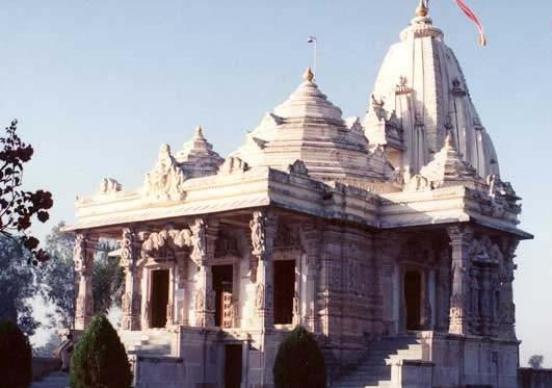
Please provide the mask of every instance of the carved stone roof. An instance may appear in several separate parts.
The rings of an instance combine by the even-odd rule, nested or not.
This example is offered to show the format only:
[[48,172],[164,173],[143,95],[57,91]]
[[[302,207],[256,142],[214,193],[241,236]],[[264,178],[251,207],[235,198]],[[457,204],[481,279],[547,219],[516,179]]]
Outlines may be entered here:
[[[399,167],[403,170],[406,178],[419,173],[422,167],[430,161],[433,154],[442,148],[448,127],[452,130],[459,152],[464,160],[474,167],[480,177],[485,178],[490,175],[499,175],[499,169],[496,153],[490,137],[482,125],[469,93],[466,80],[455,54],[444,42],[444,33],[434,26],[426,8],[425,12],[419,12],[408,27],[402,31],[400,42],[391,46],[381,67],[373,92],[373,101],[380,102],[381,106],[370,105],[364,124],[367,136],[371,144],[391,145],[400,151]],[[404,152],[397,144],[392,135],[397,122],[401,124]],[[388,121],[393,115],[394,125],[389,125]]]
[[202,127],[198,126],[195,131],[193,138],[184,144],[182,149],[177,153],[175,157],[184,173],[188,179],[216,174],[220,166],[225,160],[217,153],[213,150],[213,146],[208,142],[204,136]]
[[445,140],[445,144],[441,150],[434,157],[432,161],[421,169],[420,174],[430,182],[434,188],[443,186],[448,183],[458,184],[460,182],[469,182],[475,180],[477,175],[475,169],[463,160],[453,144],[452,136],[449,132]]
[[267,114],[258,127],[247,135],[245,144],[231,155],[238,157],[251,166],[268,166],[284,171],[297,160],[301,160],[309,171],[309,175],[317,179],[328,181],[354,179],[390,179],[394,170],[389,164],[376,159],[370,152],[367,140],[357,120],[343,121],[341,110],[329,101],[314,81],[309,69],[304,76],[304,80],[288,99],[274,109],[272,113]]

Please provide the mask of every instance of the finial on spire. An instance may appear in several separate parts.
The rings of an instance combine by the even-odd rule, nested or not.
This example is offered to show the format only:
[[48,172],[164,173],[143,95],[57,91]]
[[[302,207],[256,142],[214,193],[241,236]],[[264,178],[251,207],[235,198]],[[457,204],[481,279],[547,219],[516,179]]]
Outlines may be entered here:
[[445,143],[446,147],[451,148],[455,147],[454,146],[452,135],[452,131],[451,130],[447,130],[446,136],[445,139]]
[[304,80],[309,82],[313,82],[314,78],[314,74],[310,66],[306,69],[306,70],[304,74],[303,73],[303,78]]
[[424,17],[428,16],[429,12],[429,0],[420,0],[420,2],[416,10],[416,16],[420,17]]
[[203,133],[203,129],[201,125],[198,125],[195,130],[195,135],[198,137],[204,137]]

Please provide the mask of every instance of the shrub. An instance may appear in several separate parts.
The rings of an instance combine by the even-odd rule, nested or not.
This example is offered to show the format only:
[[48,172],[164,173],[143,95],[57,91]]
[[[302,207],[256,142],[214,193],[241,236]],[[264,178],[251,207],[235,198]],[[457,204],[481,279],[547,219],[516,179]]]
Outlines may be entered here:
[[17,325],[10,321],[0,322],[0,388],[25,388],[30,385],[32,378],[32,351],[28,339],[19,328]]
[[316,341],[310,333],[302,327],[298,326],[291,332],[288,335],[280,345],[278,351],[273,369],[274,383],[277,388],[326,388],[326,371],[324,359],[320,349]]
[[127,388],[131,386],[132,375],[126,352],[115,330],[104,315],[97,315],[93,319],[90,325],[78,342],[71,359],[70,378],[70,383],[72,388]]

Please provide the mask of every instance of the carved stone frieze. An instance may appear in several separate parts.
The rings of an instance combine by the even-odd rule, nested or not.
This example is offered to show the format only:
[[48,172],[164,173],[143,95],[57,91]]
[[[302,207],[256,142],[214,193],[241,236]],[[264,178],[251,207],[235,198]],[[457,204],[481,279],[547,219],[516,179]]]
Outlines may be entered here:
[[177,248],[192,247],[192,231],[188,229],[182,229],[182,230],[170,228],[167,228],[157,232],[150,233],[144,241],[141,248],[148,254],[159,251],[165,248],[171,248],[175,249]]

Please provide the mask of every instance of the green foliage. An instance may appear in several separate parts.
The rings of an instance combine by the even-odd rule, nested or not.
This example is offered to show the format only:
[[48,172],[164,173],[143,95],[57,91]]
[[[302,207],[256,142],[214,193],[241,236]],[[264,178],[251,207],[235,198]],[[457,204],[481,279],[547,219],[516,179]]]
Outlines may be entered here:
[[320,349],[315,339],[307,330],[300,326],[291,331],[280,345],[278,351],[273,369],[274,383],[277,388],[325,388],[326,384],[326,371],[324,359]]
[[32,376],[32,351],[28,339],[20,329],[12,321],[4,321],[0,323],[0,388],[27,388],[31,382]]
[[540,355],[532,355],[528,361],[529,366],[534,369],[542,369],[544,360],[544,356]]
[[41,264],[40,270],[37,274],[40,285],[40,293],[45,300],[53,304],[54,308],[54,314],[49,316],[51,326],[66,328],[71,328],[74,315],[75,288],[74,269],[73,259],[72,255],[74,243],[74,235],[62,233],[62,228],[66,225],[62,222],[52,228],[51,232],[46,238],[45,248],[51,259]]
[[0,236],[0,320],[9,320],[17,324],[25,334],[32,335],[39,324],[34,320],[29,299],[36,294],[37,288],[34,278],[35,268],[27,264],[29,253],[16,241],[8,237]]
[[130,387],[132,378],[130,367],[124,347],[119,338],[116,332],[104,315],[96,315],[88,328],[80,339],[74,351],[71,361],[70,383],[72,388],[123,388]]
[[[55,313],[50,318],[51,326],[69,328],[71,327],[75,309],[75,285],[73,255],[74,235],[62,233],[63,222],[54,227],[46,239],[46,249],[51,259],[41,265],[41,270],[38,274],[38,280],[41,285],[41,294],[44,298],[55,306]],[[93,283],[94,313],[106,313],[113,304],[120,305],[124,282],[124,274],[120,267],[118,258],[108,257],[108,253],[118,248],[117,243],[102,240],[98,245],[94,262]]]
[[118,248],[117,244],[111,241],[101,241],[98,245],[98,251],[95,260],[94,270],[92,282],[93,284],[94,312],[100,314],[106,314],[112,305],[120,306],[124,287],[124,274],[123,270],[120,266],[120,259],[117,257],[108,257],[108,253]]

